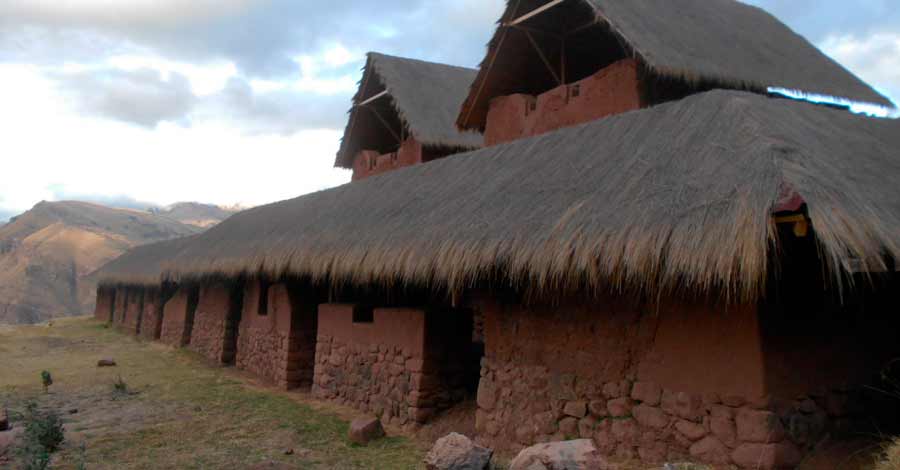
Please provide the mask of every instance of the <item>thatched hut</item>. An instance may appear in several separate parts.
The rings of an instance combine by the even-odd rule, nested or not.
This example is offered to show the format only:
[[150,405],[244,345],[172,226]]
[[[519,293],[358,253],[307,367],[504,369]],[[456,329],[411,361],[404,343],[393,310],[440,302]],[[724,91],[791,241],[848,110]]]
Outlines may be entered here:
[[765,93],[773,87],[890,106],[890,102],[764,10],[732,0],[510,0],[457,120],[459,128],[484,132],[487,146],[596,119],[604,116],[679,99],[696,92],[719,88]]
[[[768,85],[879,103],[886,100],[763,11],[727,0],[577,0],[544,2],[512,2],[458,117],[461,127],[485,131],[492,146],[366,178],[337,188],[245,211],[196,237],[136,249],[105,267],[102,289],[176,284],[185,292],[231,279],[244,286],[236,361],[287,386],[309,380],[308,368],[288,367],[280,358],[310,354],[258,348],[266,339],[317,338],[311,387],[316,395],[375,412],[395,424],[423,423],[459,401],[475,396],[477,439],[498,449],[514,450],[536,442],[580,436],[593,439],[603,454],[654,462],[686,459],[751,468],[789,468],[826,436],[839,436],[892,413],[871,408],[878,399],[865,388],[900,351],[896,263],[900,250],[900,128],[896,121],[870,119],[841,110],[766,96]],[[367,144],[356,144],[352,122],[340,153],[350,162]],[[357,104],[372,97],[364,78]],[[519,93],[533,96],[517,104],[511,101]],[[242,361],[242,350],[256,351]]]
[[354,97],[349,120],[335,163],[336,167],[351,169],[356,180],[402,167],[434,160],[451,154],[478,148],[483,144],[480,133],[469,131],[459,131],[455,125],[457,114],[477,71],[472,69],[392,56],[371,52],[368,57],[358,91]]

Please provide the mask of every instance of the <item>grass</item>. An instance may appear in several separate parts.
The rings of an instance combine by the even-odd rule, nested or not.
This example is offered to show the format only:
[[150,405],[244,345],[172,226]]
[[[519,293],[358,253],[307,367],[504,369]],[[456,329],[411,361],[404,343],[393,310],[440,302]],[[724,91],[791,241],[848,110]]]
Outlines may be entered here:
[[900,438],[896,438],[893,442],[886,445],[885,448],[883,457],[876,466],[875,470],[900,470]]
[[[303,469],[418,469],[424,453],[422,444],[401,436],[388,437],[362,448],[347,441],[348,420],[355,416],[346,410],[315,402],[305,394],[279,392],[259,386],[253,380],[232,369],[211,367],[192,353],[138,340],[118,333],[88,318],[57,320],[52,327],[42,326],[0,328],[0,403],[8,403],[15,412],[31,399],[64,415],[67,442],[53,458],[53,468],[76,468],[82,459],[87,469],[136,469],[169,468],[200,469],[241,468],[272,461]],[[43,392],[41,377],[42,370],[51,372],[55,381],[48,394]],[[96,362],[101,357],[115,357],[118,368],[96,368]]]

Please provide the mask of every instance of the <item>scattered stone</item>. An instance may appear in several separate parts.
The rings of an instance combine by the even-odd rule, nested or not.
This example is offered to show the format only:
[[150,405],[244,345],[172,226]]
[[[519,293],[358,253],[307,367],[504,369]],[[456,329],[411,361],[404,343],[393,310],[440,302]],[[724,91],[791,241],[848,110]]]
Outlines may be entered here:
[[[22,431],[22,427],[16,429],[3,432],[0,432],[0,463],[2,463],[6,460],[12,458],[12,452],[14,448],[16,440]],[[4,468],[1,465],[0,468]]]
[[114,359],[108,358],[98,360],[97,367],[113,367],[117,366],[117,365]]
[[436,442],[425,458],[424,462],[428,470],[483,470],[487,469],[493,454],[492,450],[475,444],[466,436],[456,433],[452,433],[436,441]]
[[294,454],[294,449],[288,449],[284,451],[284,455],[288,455],[289,456]]
[[371,441],[384,436],[385,434],[381,421],[376,417],[366,417],[355,419],[351,424],[349,430],[349,438],[351,442],[362,445],[366,445]]
[[73,409],[69,409],[68,412],[70,414],[76,414],[80,411],[76,408],[71,408]]
[[581,439],[579,440],[547,443],[535,445],[522,450],[510,465],[509,470],[601,470],[611,468],[590,439]]
[[6,431],[10,428],[9,423],[8,415],[7,411],[5,407],[0,407],[0,431]]

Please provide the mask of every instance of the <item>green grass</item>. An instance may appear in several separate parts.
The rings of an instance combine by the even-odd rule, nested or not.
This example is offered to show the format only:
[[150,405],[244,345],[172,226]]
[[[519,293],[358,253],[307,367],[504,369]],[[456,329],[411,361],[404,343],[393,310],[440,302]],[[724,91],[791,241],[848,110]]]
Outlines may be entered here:
[[[0,402],[8,402],[15,409],[31,398],[43,406],[56,408],[66,416],[66,442],[54,459],[54,468],[73,468],[81,456],[80,445],[84,443],[87,468],[134,469],[177,468],[197,469],[242,468],[269,460],[305,469],[419,469],[424,445],[401,436],[391,436],[363,447],[351,444],[346,437],[351,412],[311,400],[306,394],[281,392],[261,387],[232,369],[211,367],[193,353],[135,340],[88,319],[55,320],[53,327],[39,326],[0,329],[4,360],[0,362]],[[49,370],[55,379],[48,395],[42,392],[40,371]],[[96,368],[97,359],[112,356],[119,365],[113,368]],[[127,384],[128,394],[115,393],[112,386],[120,375]],[[67,412],[77,407],[75,415]],[[290,448],[294,455],[284,455]]]

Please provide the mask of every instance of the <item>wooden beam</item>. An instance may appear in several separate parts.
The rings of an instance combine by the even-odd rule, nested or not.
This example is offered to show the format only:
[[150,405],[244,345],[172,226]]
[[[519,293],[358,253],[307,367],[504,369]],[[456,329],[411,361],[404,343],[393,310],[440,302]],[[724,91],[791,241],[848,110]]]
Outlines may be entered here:
[[538,8],[505,24],[508,26],[513,26],[523,22],[548,10],[560,4],[566,0],[554,0]]
[[365,100],[357,105],[358,106],[365,106],[371,103],[388,94],[388,90],[385,90]]
[[564,83],[560,78],[556,71],[554,67],[547,58],[544,54],[539,45],[533,37],[530,32],[524,30],[524,32],[534,48],[552,76],[557,81],[558,85],[563,85]]
[[398,142],[402,144],[403,141],[382,116],[378,113],[376,109],[370,107],[366,107],[366,109],[369,109],[385,127]]

